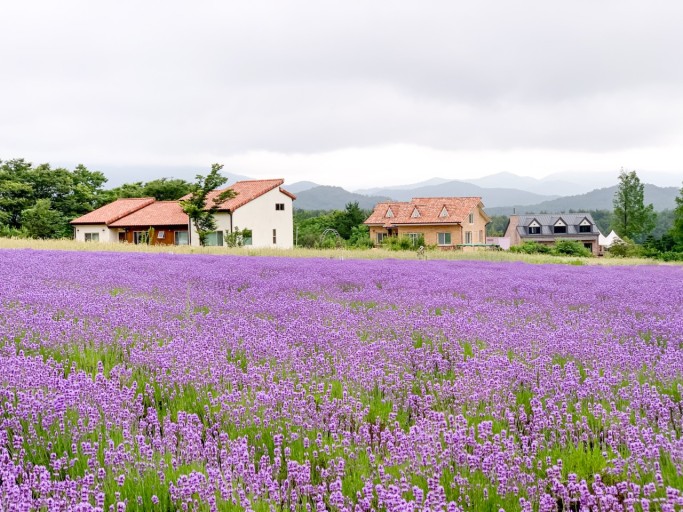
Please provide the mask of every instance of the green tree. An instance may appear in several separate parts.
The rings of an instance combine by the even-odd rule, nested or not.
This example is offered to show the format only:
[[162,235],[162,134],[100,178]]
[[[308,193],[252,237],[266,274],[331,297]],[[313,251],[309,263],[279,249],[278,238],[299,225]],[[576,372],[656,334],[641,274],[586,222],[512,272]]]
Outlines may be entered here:
[[192,185],[188,182],[182,179],[177,179],[162,178],[150,181],[145,184],[142,190],[143,197],[153,197],[157,200],[161,201],[170,200],[177,200],[186,195],[192,191]]
[[374,245],[370,237],[369,232],[369,227],[363,224],[357,225],[359,226],[354,226],[351,232],[349,239],[349,243],[352,247],[363,248],[370,248]]
[[676,204],[674,211],[673,225],[670,231],[670,234],[674,241],[676,250],[683,251],[683,186],[682,186],[678,195],[675,200]]
[[335,228],[341,237],[348,240],[352,233],[353,228],[361,225],[368,216],[359,206],[359,202],[350,202],[346,204],[345,209],[336,219]]
[[640,181],[635,171],[626,172],[622,167],[619,177],[619,184],[613,200],[614,213],[613,218],[613,228],[619,236],[631,238],[639,241],[652,231],[655,226],[656,215],[652,204],[645,206],[644,201],[644,186]]
[[504,234],[508,224],[509,220],[509,216],[505,215],[492,215],[490,223],[486,226],[487,230],[487,236],[498,237],[502,237]]
[[52,205],[50,199],[39,199],[32,208],[27,209],[22,212],[22,225],[31,237],[38,238],[57,238],[63,235],[63,227],[64,219],[62,215],[59,211],[52,209]]
[[143,182],[136,182],[132,183],[125,183],[108,191],[109,193],[113,194],[112,201],[119,198],[134,198],[147,197],[144,191],[144,186]]
[[0,161],[0,213],[0,221],[10,228],[17,229],[21,227],[21,212],[32,205],[33,201],[33,189],[28,178],[31,171],[32,165],[22,159],[15,159],[7,161]]
[[188,216],[194,225],[199,237],[200,245],[205,245],[208,234],[216,230],[217,225],[214,216],[217,211],[220,204],[226,200],[236,196],[235,192],[231,189],[227,189],[215,195],[211,203],[207,205],[209,193],[216,189],[227,182],[227,178],[220,174],[223,164],[212,164],[211,170],[207,176],[197,175],[195,183],[190,186],[191,194],[188,199],[179,201],[183,210]]

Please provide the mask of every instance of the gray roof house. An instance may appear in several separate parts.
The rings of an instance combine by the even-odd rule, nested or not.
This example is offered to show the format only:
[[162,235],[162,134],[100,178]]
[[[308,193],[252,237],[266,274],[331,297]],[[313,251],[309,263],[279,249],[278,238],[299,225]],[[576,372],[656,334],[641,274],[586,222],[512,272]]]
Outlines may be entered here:
[[599,255],[600,247],[598,241],[600,232],[590,213],[571,213],[567,214],[537,214],[515,215],[510,216],[507,228],[504,237],[509,237],[511,246],[518,245],[531,241],[549,245],[554,244],[556,240],[572,240],[580,242],[595,255]]

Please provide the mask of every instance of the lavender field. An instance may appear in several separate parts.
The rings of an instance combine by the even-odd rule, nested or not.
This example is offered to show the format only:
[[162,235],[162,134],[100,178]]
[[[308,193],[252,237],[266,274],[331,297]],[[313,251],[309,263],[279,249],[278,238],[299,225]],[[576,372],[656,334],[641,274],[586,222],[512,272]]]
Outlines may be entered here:
[[0,259],[0,510],[251,510],[444,511],[467,510],[614,511],[683,510],[683,267],[605,267],[452,261],[353,261],[159,254],[92,253],[3,250]]

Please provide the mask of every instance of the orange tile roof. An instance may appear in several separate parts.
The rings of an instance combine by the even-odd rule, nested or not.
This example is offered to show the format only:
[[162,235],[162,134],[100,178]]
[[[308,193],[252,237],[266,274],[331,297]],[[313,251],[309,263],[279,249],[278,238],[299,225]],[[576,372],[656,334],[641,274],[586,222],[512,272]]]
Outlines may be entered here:
[[[434,197],[432,198],[414,198],[409,202],[388,202],[378,203],[370,216],[364,223],[376,225],[380,224],[388,227],[400,224],[449,224],[462,223],[472,210],[478,207],[484,208],[480,197]],[[448,216],[442,217],[440,216],[445,207]],[[390,208],[393,216],[386,217]]]
[[136,211],[110,224],[109,227],[139,227],[162,226],[183,225],[187,226],[189,222],[189,218],[183,211],[178,201],[156,201],[139,210]]
[[[227,200],[220,204],[219,211],[233,211],[284,183],[284,179],[273,179],[269,180],[249,180],[239,181],[227,188],[237,192],[236,196]],[[218,189],[209,193],[207,197],[207,205],[212,205],[213,199],[226,189]],[[279,191],[291,198],[296,199],[294,195],[280,187]],[[191,196],[188,194],[180,199],[186,199]]]
[[120,198],[113,202],[103,206],[97,209],[71,221],[71,224],[104,224],[108,225],[154,202],[155,198]]

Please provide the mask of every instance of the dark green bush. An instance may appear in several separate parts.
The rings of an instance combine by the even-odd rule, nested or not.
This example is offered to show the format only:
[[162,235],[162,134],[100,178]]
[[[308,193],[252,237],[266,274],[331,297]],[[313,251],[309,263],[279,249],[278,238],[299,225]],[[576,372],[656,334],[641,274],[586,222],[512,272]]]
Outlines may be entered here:
[[511,252],[527,254],[547,254],[551,253],[551,249],[549,246],[545,245],[535,242],[526,242],[520,245],[511,247],[510,250]]
[[581,242],[569,240],[558,240],[552,248],[552,254],[566,256],[571,256],[588,257],[592,256],[592,252],[584,246]]

